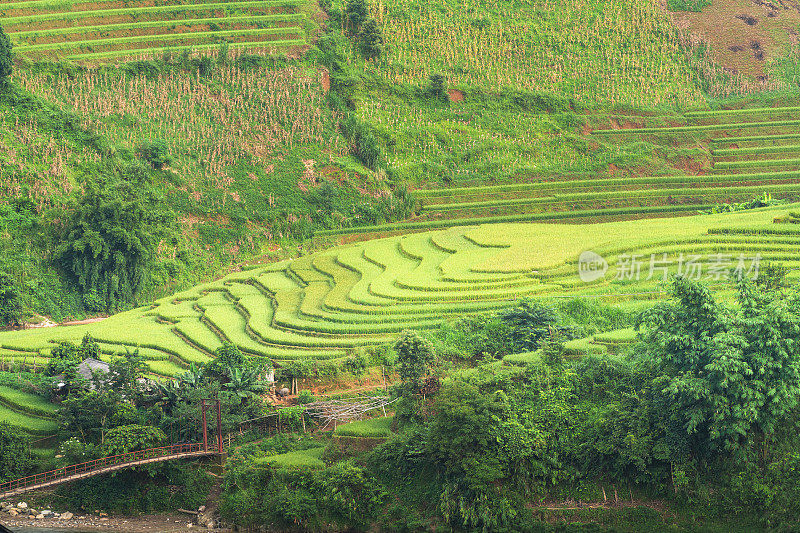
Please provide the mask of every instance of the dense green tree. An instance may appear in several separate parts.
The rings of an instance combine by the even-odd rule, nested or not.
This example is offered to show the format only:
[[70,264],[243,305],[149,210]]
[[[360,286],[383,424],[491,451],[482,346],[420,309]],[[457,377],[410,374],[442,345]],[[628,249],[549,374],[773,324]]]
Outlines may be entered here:
[[80,288],[89,311],[116,310],[126,303],[135,303],[137,297],[154,265],[159,233],[163,231],[161,214],[148,205],[149,199],[127,182],[121,182],[109,188],[90,186],[84,196],[75,202],[60,244],[55,248],[54,259],[67,275]]
[[202,56],[198,61],[198,72],[200,76],[204,78],[208,78],[212,75],[214,67],[214,63],[211,57],[206,56]]
[[18,325],[22,318],[22,310],[21,295],[11,276],[5,272],[0,271],[0,326]]
[[83,442],[103,443],[107,431],[113,424],[113,418],[122,399],[118,393],[110,389],[94,389],[90,390],[79,390],[71,392],[68,398],[63,401],[60,413],[60,419],[62,426],[71,434],[80,436]]
[[137,147],[137,151],[144,160],[151,164],[154,169],[162,169],[165,165],[169,165],[172,161],[167,143],[162,139],[155,139],[141,142]]
[[381,54],[383,50],[384,38],[380,28],[374,18],[370,18],[363,24],[360,35],[360,46],[362,54],[366,59],[377,59]]
[[351,462],[342,462],[323,469],[291,468],[263,468],[244,472],[226,469],[225,482],[230,489],[222,498],[221,511],[224,517],[258,529],[267,524],[280,531],[367,531],[371,529],[375,518],[386,505],[388,497],[377,480],[361,467]]
[[11,74],[13,69],[12,52],[12,45],[9,38],[0,24],[0,85],[3,85]]
[[573,337],[572,329],[562,325],[560,315],[551,307],[534,302],[525,300],[518,306],[503,312],[499,315],[510,327],[510,340],[511,349],[516,352],[522,352],[533,351],[539,348],[544,340],[554,334],[559,333],[568,339]]
[[487,396],[470,383],[455,380],[444,384],[431,409],[434,414],[429,422],[424,442],[426,459],[432,463],[443,483],[443,490],[440,497],[440,512],[456,528],[492,530],[511,523],[517,515],[513,505],[498,493],[494,485],[509,478],[512,471],[524,463],[535,448],[531,433],[515,419],[506,395],[501,392]]
[[415,332],[406,330],[395,343],[394,348],[398,357],[399,372],[405,392],[416,393],[422,385],[422,379],[427,375],[429,366],[434,360],[435,356],[432,345],[425,339]]
[[63,374],[65,375],[65,382],[72,386],[82,386],[86,383],[77,383],[76,367],[79,363],[88,358],[96,359],[100,359],[100,351],[99,346],[93,338],[87,333],[83,338],[80,345],[76,345],[69,341],[60,342],[58,346],[52,348],[47,369],[47,373],[52,376]]
[[444,101],[448,99],[447,86],[447,81],[444,75],[438,73],[430,75],[428,85],[426,92],[430,97]]
[[116,427],[108,431],[101,448],[102,456],[120,455],[134,451],[157,447],[165,442],[166,436],[162,430],[156,427],[135,424]]
[[775,291],[761,291],[746,279],[738,284],[738,306],[730,308],[717,302],[707,288],[696,282],[678,276],[672,286],[674,300],[656,306],[642,315],[639,324],[643,329],[647,354],[665,376],[663,387],[673,400],[672,414],[682,421],[685,431],[692,436],[698,452],[707,454],[716,450],[739,450],[749,443],[761,443],[760,449],[766,449],[776,429],[797,406],[800,398],[800,296],[796,291],[787,296]]
[[21,433],[5,421],[0,421],[0,482],[8,480],[22,477],[31,464],[28,438]]
[[358,32],[362,25],[369,18],[369,8],[366,0],[348,0],[345,11],[345,22],[349,30],[354,33]]
[[248,362],[243,353],[239,350],[237,346],[228,342],[226,342],[215,351],[215,358],[204,366],[203,370],[205,376],[224,382],[229,380],[228,372],[232,368],[242,368],[248,364]]
[[110,386],[124,395],[130,397],[141,390],[142,386],[141,380],[148,369],[138,350],[130,351],[126,347],[126,352],[123,356],[113,359],[110,364],[108,378]]

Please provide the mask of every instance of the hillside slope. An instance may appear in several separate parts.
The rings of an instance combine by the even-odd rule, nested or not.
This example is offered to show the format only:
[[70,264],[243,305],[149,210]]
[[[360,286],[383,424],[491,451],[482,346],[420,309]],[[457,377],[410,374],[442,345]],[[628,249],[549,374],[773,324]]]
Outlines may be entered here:
[[[105,354],[122,353],[128,348],[140,347],[154,373],[171,375],[193,363],[206,362],[225,341],[234,343],[245,353],[279,362],[301,359],[327,360],[345,357],[355,349],[392,342],[400,330],[432,328],[449,318],[487,312],[512,306],[521,298],[599,297],[613,301],[658,299],[665,293],[661,281],[671,272],[710,281],[719,290],[731,290],[728,279],[741,275],[754,277],[766,262],[778,262],[792,269],[800,264],[800,227],[785,222],[800,206],[793,205],[725,214],[579,225],[535,224],[490,224],[380,239],[332,249],[288,261],[233,274],[215,282],[203,284],[94,324],[0,333],[0,355],[21,362],[46,359],[53,344],[65,340],[77,341],[87,333],[99,341]],[[585,251],[592,251],[606,260],[607,270],[594,279],[585,279],[578,271]]]
[[[407,0],[397,3],[369,2],[367,13],[378,33],[375,58],[366,54],[360,28],[352,24],[346,2],[297,1],[127,3],[2,2],[0,13],[19,55],[11,91],[0,96],[0,187],[1,269],[12,275],[29,311],[59,319],[134,306],[136,298],[105,306],[64,271],[52,252],[69,234],[67,222],[93,189],[110,190],[124,183],[147,183],[148,200],[162,219],[154,262],[138,300],[155,299],[211,278],[232,264],[295,257],[300,242],[315,234],[446,227],[475,221],[611,220],[688,213],[720,203],[744,201],[767,193],[793,201],[800,158],[793,135],[799,97],[785,85],[746,85],[733,80],[687,39],[659,3],[610,0],[547,2],[449,0],[436,4]],[[686,110],[722,107],[786,108],[783,116],[694,116]],[[732,87],[732,95],[773,88],[781,91],[725,102],[712,99],[719,87]],[[275,30],[290,42],[298,31],[308,46],[275,48],[261,42]],[[416,202],[405,190],[418,189]]]

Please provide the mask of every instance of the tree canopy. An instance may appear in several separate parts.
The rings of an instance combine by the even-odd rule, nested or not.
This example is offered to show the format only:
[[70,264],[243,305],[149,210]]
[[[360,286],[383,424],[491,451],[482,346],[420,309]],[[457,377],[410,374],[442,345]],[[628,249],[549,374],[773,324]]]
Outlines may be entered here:
[[9,325],[17,325],[22,318],[22,310],[21,295],[10,275],[5,272],[0,271],[0,326]]
[[12,45],[9,38],[0,24],[0,84],[4,83],[8,77],[12,74],[13,67],[12,54]]
[[90,187],[82,198],[76,201],[60,245],[56,248],[54,258],[67,275],[80,288],[87,309],[95,312],[116,309],[127,303],[134,303],[154,263],[158,239],[160,214],[149,206],[148,198],[127,182],[122,182],[110,187]]
[[399,372],[404,388],[408,389],[411,393],[418,391],[422,384],[422,378],[428,373],[428,365],[433,361],[435,356],[432,345],[425,339],[419,336],[416,332],[410,331],[404,331],[401,336],[395,344],[395,350],[398,356]]
[[638,321],[644,335],[646,355],[657,365],[663,375],[663,389],[673,399],[672,414],[681,420],[686,431],[694,440],[698,451],[707,452],[718,449],[737,450],[754,439],[769,438],[798,404],[800,393],[800,300],[796,291],[787,295],[775,290],[761,290],[746,279],[739,283],[736,307],[728,307],[717,302],[705,286],[678,276],[672,286],[674,300],[659,305],[645,312]]
[[24,475],[31,462],[28,447],[28,439],[6,422],[0,420],[0,481],[19,478]]

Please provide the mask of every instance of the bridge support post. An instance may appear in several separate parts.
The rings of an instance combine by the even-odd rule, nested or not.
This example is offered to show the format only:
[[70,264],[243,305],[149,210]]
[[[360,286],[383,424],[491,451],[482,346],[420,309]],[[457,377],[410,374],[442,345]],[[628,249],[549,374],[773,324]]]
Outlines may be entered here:
[[223,437],[221,427],[222,424],[221,419],[221,402],[218,398],[216,401],[217,434],[218,444],[218,452],[221,456],[224,452]]
[[208,450],[208,436],[207,431],[206,408],[206,399],[202,399],[202,404],[201,408],[202,414],[202,421],[203,443],[203,449],[206,453]]
[[209,451],[208,442],[208,432],[206,411],[207,407],[214,407],[216,410],[217,449],[217,453],[222,454],[224,453],[224,446],[222,433],[221,408],[221,401],[218,399],[202,399],[202,406],[201,404],[202,416],[203,442],[203,449],[206,453]]

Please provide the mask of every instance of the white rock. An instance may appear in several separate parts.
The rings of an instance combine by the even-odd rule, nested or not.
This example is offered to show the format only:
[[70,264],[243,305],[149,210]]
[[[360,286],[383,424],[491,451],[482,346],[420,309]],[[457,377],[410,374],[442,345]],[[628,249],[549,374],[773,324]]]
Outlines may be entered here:
[[35,519],[44,519],[45,517],[45,515],[40,513],[41,514],[36,515]]
[[64,520],[70,520],[72,519],[74,515],[72,513],[68,512],[64,513],[62,513],[59,517],[59,519]]
[[20,502],[17,504],[17,508],[22,509],[26,509],[28,506],[29,505],[25,502]]

